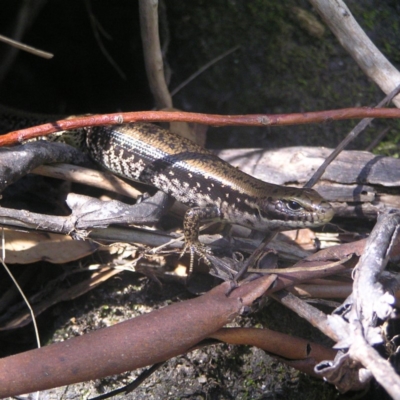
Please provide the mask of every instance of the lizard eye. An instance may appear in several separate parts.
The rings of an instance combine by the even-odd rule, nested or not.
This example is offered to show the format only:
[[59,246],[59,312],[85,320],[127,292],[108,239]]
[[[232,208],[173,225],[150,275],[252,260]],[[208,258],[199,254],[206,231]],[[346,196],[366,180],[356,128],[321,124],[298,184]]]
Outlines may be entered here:
[[299,203],[295,201],[289,201],[286,203],[288,208],[293,211],[298,211],[304,208],[303,207],[300,203]]

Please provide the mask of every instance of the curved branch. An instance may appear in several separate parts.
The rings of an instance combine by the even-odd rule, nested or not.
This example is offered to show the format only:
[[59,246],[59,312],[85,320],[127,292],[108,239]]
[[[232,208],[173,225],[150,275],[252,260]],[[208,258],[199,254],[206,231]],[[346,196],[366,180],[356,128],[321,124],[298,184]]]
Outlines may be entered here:
[[139,0],[140,21],[141,33],[146,70],[150,88],[155,100],[157,108],[173,108],[172,99],[165,81],[164,70],[162,55],[160,44],[158,22],[158,0]]

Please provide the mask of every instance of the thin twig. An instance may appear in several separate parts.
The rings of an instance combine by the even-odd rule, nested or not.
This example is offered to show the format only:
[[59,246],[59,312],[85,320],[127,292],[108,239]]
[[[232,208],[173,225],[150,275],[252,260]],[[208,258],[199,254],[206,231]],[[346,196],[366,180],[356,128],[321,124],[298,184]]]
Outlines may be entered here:
[[[17,42],[22,40],[24,34],[29,28],[35,20],[36,17],[40,10],[46,2],[48,0],[36,0],[34,1],[26,1],[20,2],[20,5],[17,16],[14,22],[13,30],[10,35]],[[17,48],[11,45],[2,59],[0,66],[0,83],[4,80],[7,74],[10,70],[19,52]]]
[[296,285],[291,288],[290,292],[298,296],[309,298],[319,298],[317,299],[326,298],[330,299],[334,298],[339,299],[339,298],[344,299],[350,295],[352,291],[352,286],[349,282],[348,284],[336,285],[322,285],[308,284]]
[[108,399],[119,394],[126,394],[130,393],[138,387],[150,376],[155,372],[162,366],[166,363],[164,361],[159,363],[155,364],[142,372],[139,376],[130,383],[120,388],[114,390],[95,397],[88,400],[103,400]]
[[381,131],[367,147],[365,150],[366,151],[371,152],[381,141],[387,134],[390,130],[391,128],[389,127],[387,127]]
[[14,40],[2,35],[0,35],[0,41],[1,41],[12,46],[16,48],[27,52],[46,59],[50,59],[54,57],[54,54],[41,50]]
[[127,80],[126,74],[121,69],[105,47],[101,39],[100,32],[109,40],[111,40],[111,37],[105,33],[104,29],[94,15],[92,11],[90,0],[85,0],[85,4],[88,14],[93,33],[96,41],[101,51],[107,60],[120,76],[123,80]]
[[6,271],[12,280],[17,289],[21,295],[30,312],[35,333],[36,340],[37,344],[37,348],[41,348],[40,337],[35,316],[34,312],[27,297],[25,296],[24,292],[20,286],[12,273],[8,267],[5,262],[6,257],[5,246],[5,239],[4,228],[2,228],[2,237],[1,241],[2,245],[2,253],[0,261]]
[[65,130],[71,130],[89,126],[103,126],[135,122],[182,122],[199,123],[204,125],[219,126],[258,126],[262,127],[317,123],[334,120],[343,120],[365,118],[400,118],[400,109],[390,108],[366,108],[350,108],[334,110],[311,112],[284,114],[259,114],[237,115],[224,115],[206,114],[175,111],[146,111],[93,115],[61,120],[33,127],[11,132],[0,137],[0,146],[7,146],[21,143],[29,139]]
[[236,283],[246,274],[250,266],[254,265],[257,259],[260,257],[268,243],[274,239],[274,238],[277,234],[277,232],[269,232],[267,233],[266,233],[264,238],[260,245],[257,248],[250,256],[245,262],[244,264],[235,276],[234,279]]
[[188,78],[178,85],[175,89],[171,91],[171,96],[173,96],[179,92],[181,90],[188,84],[212,66],[221,60],[226,57],[240,48],[240,45],[237,45],[218,56],[200,68]]
[[297,273],[302,272],[314,272],[323,270],[327,271],[331,268],[343,264],[351,259],[353,255],[348,255],[345,257],[337,261],[330,262],[327,264],[318,265],[314,265],[309,267],[304,266],[298,267],[292,267],[276,269],[250,268],[249,267],[248,272],[263,274],[271,274],[271,273],[279,275],[280,274],[288,275]]

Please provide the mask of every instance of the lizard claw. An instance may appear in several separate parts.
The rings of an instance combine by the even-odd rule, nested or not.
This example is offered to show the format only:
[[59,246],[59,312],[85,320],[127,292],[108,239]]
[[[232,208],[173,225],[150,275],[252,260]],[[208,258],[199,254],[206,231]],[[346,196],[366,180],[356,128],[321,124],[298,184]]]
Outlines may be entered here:
[[194,258],[195,254],[199,256],[200,260],[203,259],[204,261],[207,265],[211,265],[211,264],[207,256],[212,253],[210,249],[200,242],[198,241],[194,241],[192,242],[186,241],[183,249],[180,256],[181,257],[185,254],[188,249],[190,253],[190,256],[189,275],[193,272],[194,262]]

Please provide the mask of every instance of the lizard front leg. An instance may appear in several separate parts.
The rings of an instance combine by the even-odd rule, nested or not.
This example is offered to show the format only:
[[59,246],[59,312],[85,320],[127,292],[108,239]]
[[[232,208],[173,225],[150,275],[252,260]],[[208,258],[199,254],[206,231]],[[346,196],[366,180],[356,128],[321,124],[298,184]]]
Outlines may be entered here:
[[207,254],[211,252],[204,244],[200,243],[198,238],[200,225],[205,222],[209,222],[222,219],[222,213],[219,207],[215,206],[207,206],[205,207],[195,207],[191,208],[185,213],[183,225],[185,241],[185,245],[183,250],[182,255],[189,249],[190,255],[190,261],[189,274],[193,271],[194,259],[195,254],[204,259],[207,264],[211,264],[207,258]]

